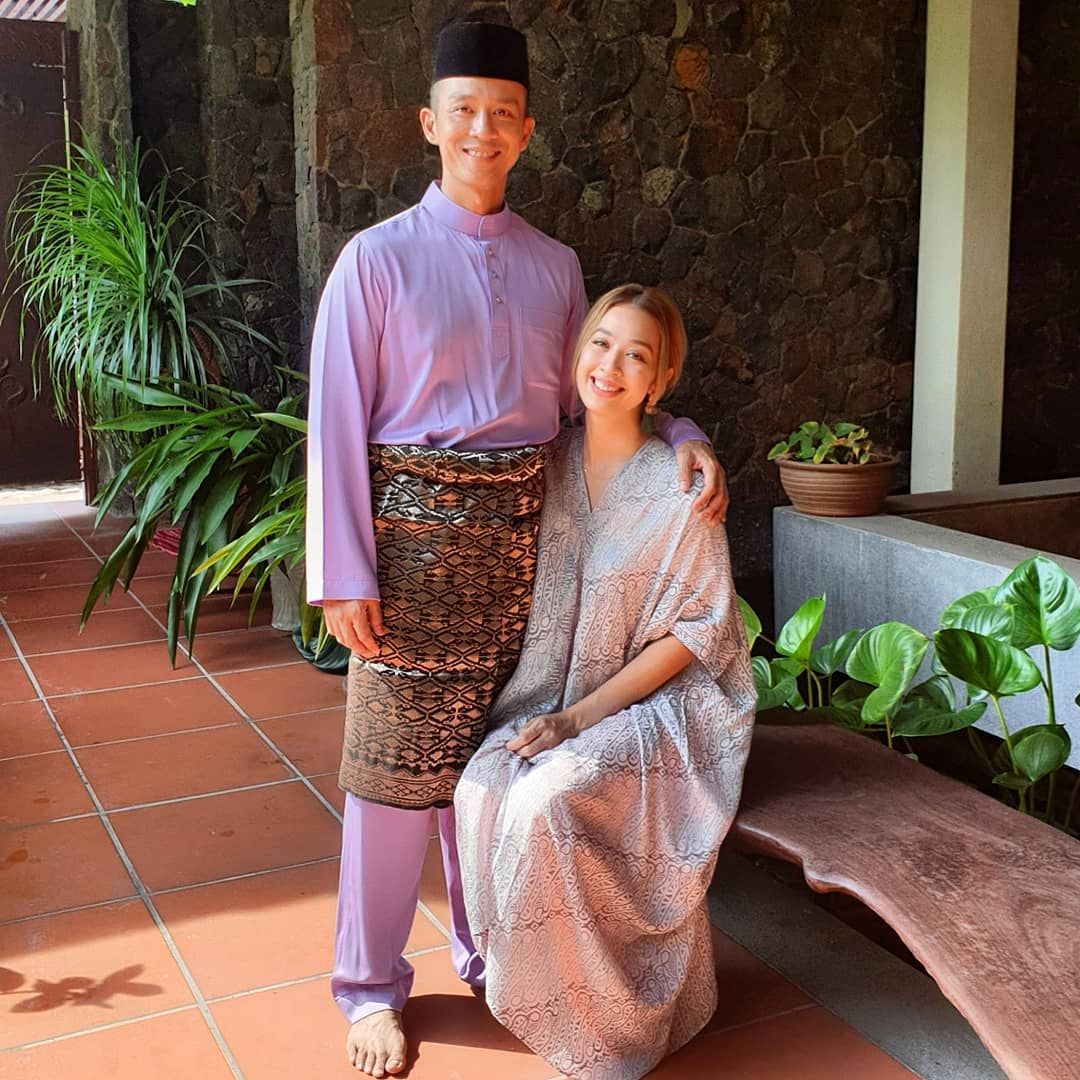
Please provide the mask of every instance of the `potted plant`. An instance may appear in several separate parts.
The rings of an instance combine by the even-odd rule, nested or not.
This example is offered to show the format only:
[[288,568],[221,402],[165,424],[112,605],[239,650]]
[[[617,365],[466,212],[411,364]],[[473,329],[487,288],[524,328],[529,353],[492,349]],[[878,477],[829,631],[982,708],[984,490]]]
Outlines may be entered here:
[[887,492],[895,457],[875,451],[866,428],[849,422],[830,424],[808,420],[771,448],[767,458],[778,463],[782,487],[796,509],[807,514],[832,517],[867,516],[878,512]]
[[[41,324],[32,357],[37,390],[50,383],[58,417],[70,420],[75,404],[92,423],[111,421],[132,406],[124,387],[131,383],[179,392],[193,402],[207,401],[207,386],[231,374],[230,358],[243,346],[256,344],[273,350],[268,339],[243,323],[239,287],[260,283],[247,279],[221,280],[207,253],[208,212],[183,198],[175,175],[160,163],[148,171],[148,153],[121,148],[111,164],[91,145],[70,143],[66,164],[43,166],[26,176],[7,216],[11,274],[5,286],[9,302],[21,294],[23,329],[29,317]],[[144,432],[111,429],[104,437],[114,473],[123,459],[147,441]],[[150,171],[161,176],[151,184]]]
[[[1067,652],[1080,641],[1080,590],[1060,566],[1040,554],[1017,565],[999,584],[959,597],[942,611],[938,628],[930,637],[901,622],[889,621],[866,630],[852,629],[825,644],[817,643],[827,605],[824,595],[807,599],[780,629],[774,642],[764,637],[760,619],[740,597],[739,606],[750,647],[764,640],[774,655],[751,657],[760,714],[779,709],[810,722],[833,722],[853,731],[882,736],[890,747],[901,745],[912,753],[911,739],[967,731],[993,785],[1003,800],[1070,833],[1080,794],[1080,773],[1074,778],[1064,799],[1056,792],[1058,776],[1064,779],[1073,741],[1055,708],[1052,652]],[[1027,693],[1041,694],[1045,702],[1045,721],[1016,730],[1007,722],[1008,699]],[[989,754],[972,728],[987,711],[996,720],[1002,742]],[[921,682],[914,681],[929,658],[929,676]]]

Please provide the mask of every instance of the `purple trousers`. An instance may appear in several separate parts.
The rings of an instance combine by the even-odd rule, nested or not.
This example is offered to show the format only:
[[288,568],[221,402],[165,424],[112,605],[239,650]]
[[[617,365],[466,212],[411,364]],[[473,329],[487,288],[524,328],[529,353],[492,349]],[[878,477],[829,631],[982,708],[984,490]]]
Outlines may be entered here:
[[474,986],[484,986],[484,965],[472,941],[467,924],[456,845],[454,808],[434,810],[404,810],[367,802],[346,793],[336,928],[334,969],[331,980],[331,993],[350,1024],[381,1009],[402,1010],[412,988],[414,970],[403,956],[416,913],[424,855],[437,821],[450,909],[451,961],[460,978]]

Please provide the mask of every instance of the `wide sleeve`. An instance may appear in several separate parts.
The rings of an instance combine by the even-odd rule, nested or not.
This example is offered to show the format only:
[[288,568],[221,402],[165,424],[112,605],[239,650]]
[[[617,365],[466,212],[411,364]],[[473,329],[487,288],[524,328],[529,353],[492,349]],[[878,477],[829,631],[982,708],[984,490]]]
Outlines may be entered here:
[[[717,682],[753,693],[753,683],[744,629],[735,598],[725,529],[706,525],[690,508],[691,499],[684,495],[665,500],[670,509],[661,563],[635,638],[636,652],[651,642],[671,634],[688,648]],[[700,479],[694,487],[700,489]]]
[[570,285],[571,304],[565,332],[560,383],[560,403],[563,413],[570,419],[575,421],[579,419],[583,411],[574,380],[573,367],[575,346],[589,306],[579,262],[575,253],[570,252],[571,265],[568,270]]
[[319,305],[313,333],[310,372],[307,478],[306,561],[308,603],[319,604],[326,599],[378,598],[367,445],[371,412],[376,393],[378,356],[386,305],[373,269],[360,241],[356,238],[344,248],[328,278]]

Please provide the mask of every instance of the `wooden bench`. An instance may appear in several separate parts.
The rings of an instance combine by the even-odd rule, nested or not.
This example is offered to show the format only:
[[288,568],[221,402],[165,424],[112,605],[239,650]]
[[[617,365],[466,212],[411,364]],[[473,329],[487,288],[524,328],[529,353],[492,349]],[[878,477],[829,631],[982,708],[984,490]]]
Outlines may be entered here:
[[818,892],[839,891],[857,898],[886,921],[938,984],[1010,1077],[1028,1080],[1076,1080],[1080,1075],[1080,842],[864,737],[830,725],[774,726],[759,723],[754,736],[741,806],[731,834],[740,848],[800,864],[808,884]]

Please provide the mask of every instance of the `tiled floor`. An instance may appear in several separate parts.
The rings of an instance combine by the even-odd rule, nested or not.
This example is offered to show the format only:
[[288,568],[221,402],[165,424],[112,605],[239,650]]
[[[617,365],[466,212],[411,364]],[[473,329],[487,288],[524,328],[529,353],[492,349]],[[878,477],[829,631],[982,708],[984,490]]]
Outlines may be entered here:
[[[256,629],[245,629],[246,613],[211,600],[192,659],[169,667],[161,624],[169,557],[152,554],[129,595],[120,594],[78,634],[78,615],[87,587],[116,527],[91,535],[89,514],[76,502],[0,506],[0,1077],[4,1080],[96,1080],[108,1078],[299,1080],[355,1075],[343,1062],[344,1023],[328,997],[327,979],[334,915],[341,800],[334,775],[343,715],[342,681],[309,668],[260,612]],[[736,944],[716,935],[722,1006],[710,1029],[653,1073],[656,1078],[910,1078],[911,1074]],[[450,970],[441,866],[433,845],[409,947],[418,974],[407,1015],[416,1052],[408,1075],[417,1080],[547,1080],[553,1071],[502,1029]]]

